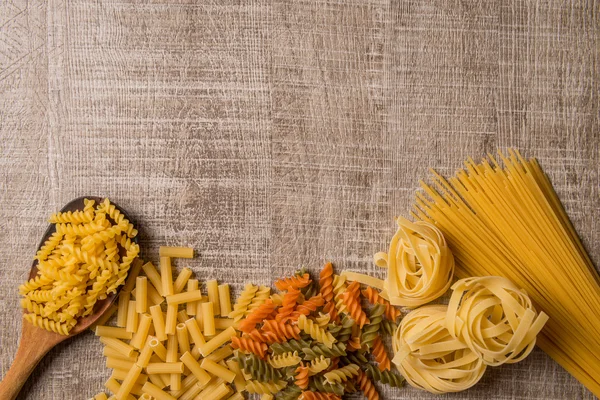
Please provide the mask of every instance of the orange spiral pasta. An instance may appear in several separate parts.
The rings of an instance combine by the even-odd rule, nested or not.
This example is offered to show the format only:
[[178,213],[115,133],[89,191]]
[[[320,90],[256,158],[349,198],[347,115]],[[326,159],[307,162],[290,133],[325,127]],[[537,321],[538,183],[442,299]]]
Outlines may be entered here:
[[361,335],[361,331],[357,324],[352,326],[352,331],[351,336],[347,344],[347,348],[351,350],[360,350],[362,347]]
[[283,298],[281,308],[278,309],[278,313],[276,316],[276,321],[284,321],[289,318],[295,309],[297,305],[301,293],[298,289],[294,288],[290,288]]
[[364,311],[361,306],[360,297],[360,284],[357,282],[352,282],[347,288],[345,293],[343,293],[342,298],[348,312],[358,325],[362,329],[364,325],[370,322]]
[[308,273],[301,276],[295,276],[281,279],[275,282],[276,289],[283,291],[284,290],[288,290],[292,288],[298,289],[303,288],[309,285],[311,281],[310,277]]
[[326,370],[327,372],[333,370],[337,369],[339,366],[340,357],[334,357],[332,358],[331,359],[330,364],[327,370]]
[[271,299],[267,299],[263,304],[253,310],[245,319],[240,322],[238,329],[243,332],[248,333],[259,323],[270,316],[276,308],[276,306]]
[[231,338],[231,344],[232,348],[241,350],[245,352],[250,352],[259,356],[264,359],[267,350],[267,346],[265,343],[261,343],[253,340],[247,337],[240,338],[235,336]]
[[270,339],[268,335],[267,336],[264,332],[257,330],[259,329],[254,329],[247,334],[245,334],[245,335],[254,341],[261,343],[269,343]]
[[299,334],[300,330],[297,325],[290,325],[284,322],[280,322],[275,320],[265,320],[262,329],[262,331],[268,339],[269,343],[279,343],[284,342],[290,339],[294,339],[299,340],[300,338]]
[[331,302],[326,302],[323,307],[323,312],[329,314],[331,320],[337,323],[339,323],[339,315],[338,311],[335,306],[335,304],[332,300]]
[[387,319],[395,322],[401,314],[400,310],[399,310],[393,306],[386,300],[382,297],[380,295],[374,288],[369,286],[364,290],[362,292],[363,296],[372,304],[377,304],[377,303],[385,305],[385,315]]
[[391,361],[386,351],[383,343],[380,336],[377,336],[373,344],[372,352],[378,365],[379,370],[382,371],[391,370]]
[[323,295],[319,294],[305,301],[300,305],[297,306],[295,311],[291,314],[291,318],[295,320],[301,315],[308,315],[312,312],[317,310],[316,309],[324,304]]
[[379,400],[379,395],[374,385],[364,372],[360,371],[357,378],[358,384],[360,389],[368,400]]
[[321,271],[320,274],[319,284],[320,286],[320,292],[323,298],[327,302],[332,301],[334,297],[333,288],[333,267],[331,263],[327,263]]
[[298,387],[302,389],[306,389],[308,388],[309,380],[309,368],[301,364],[300,366],[296,368],[295,383]]
[[341,397],[333,393],[312,392],[310,391],[303,391],[299,397],[298,396],[298,400],[341,400]]

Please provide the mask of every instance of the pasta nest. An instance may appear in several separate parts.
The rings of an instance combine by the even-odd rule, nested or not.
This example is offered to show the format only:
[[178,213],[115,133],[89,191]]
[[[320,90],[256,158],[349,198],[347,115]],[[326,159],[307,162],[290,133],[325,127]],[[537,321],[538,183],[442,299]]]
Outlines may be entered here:
[[481,358],[465,344],[451,336],[445,326],[447,306],[443,305],[430,305],[414,310],[404,317],[393,338],[393,345],[395,356],[393,360],[399,371],[411,386],[437,394],[462,391],[475,385],[482,377],[487,367]]
[[391,240],[388,253],[377,253],[374,258],[375,264],[388,268],[388,275],[384,285],[389,294],[391,304],[400,306],[413,307],[421,306],[441,296],[449,289],[455,268],[454,258],[440,230],[430,223],[422,221],[411,222],[404,218],[400,217],[396,220],[399,228]]
[[453,292],[448,307],[448,312],[446,318],[446,325],[450,335],[464,343],[489,366],[497,366],[506,363],[516,363],[528,356],[536,344],[536,337],[548,320],[548,316],[544,312],[537,313],[528,295],[509,280],[502,277],[491,276],[461,279],[452,286]]

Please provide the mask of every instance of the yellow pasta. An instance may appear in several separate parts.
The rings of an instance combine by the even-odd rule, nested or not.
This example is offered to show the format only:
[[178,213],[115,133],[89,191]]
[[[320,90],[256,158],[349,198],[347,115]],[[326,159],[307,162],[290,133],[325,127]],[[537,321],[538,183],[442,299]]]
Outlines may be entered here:
[[160,296],[164,296],[162,284],[162,278],[160,274],[152,263],[148,262],[142,266],[142,268],[148,278],[156,290],[160,295]]
[[170,391],[172,392],[170,394],[174,397],[178,399],[182,397],[182,395],[192,387],[198,382],[197,378],[192,374],[191,374],[182,380],[180,389],[176,391]]
[[167,257],[160,257],[160,269],[162,288],[162,295],[165,296],[174,295],[173,289],[172,268],[171,262],[171,258]]
[[151,383],[160,389],[162,389],[166,387],[168,385],[162,379],[160,374],[155,374],[151,375],[148,375],[148,378]]
[[164,391],[159,387],[152,383],[148,382],[143,385],[142,390],[143,392],[147,393],[153,397],[157,400],[176,400],[176,398],[172,396],[168,393]]
[[216,350],[212,353],[206,357],[206,358],[218,363],[225,359],[233,354],[233,350],[231,346],[230,345],[226,345]]
[[126,327],[127,320],[128,316],[128,307],[130,299],[130,292],[124,292],[122,291],[119,295],[118,299],[118,303],[117,320],[116,325],[119,327]]
[[223,330],[227,328],[235,325],[234,320],[229,318],[214,318],[215,324],[215,329],[218,330]]
[[135,362],[137,360],[138,356],[137,352],[135,352],[130,356],[128,356],[110,347],[106,346],[105,346],[102,353],[104,357],[118,358]]
[[137,331],[138,321],[138,314],[136,311],[136,301],[134,300],[130,300],[129,303],[127,310],[127,316],[126,331],[129,332],[134,333]]
[[238,391],[242,391],[245,390],[246,383],[246,379],[244,377],[242,373],[242,371],[237,361],[232,359],[226,361],[226,363],[229,368],[229,370],[235,373],[234,383]]
[[204,358],[200,364],[202,368],[216,376],[221,378],[230,383],[235,379],[235,373],[211,360],[212,359]]
[[168,305],[167,307],[167,311],[165,325],[165,331],[167,335],[173,335],[176,333],[177,317],[178,308],[177,305]]
[[142,314],[139,319],[139,324],[136,332],[131,340],[130,345],[138,350],[141,349],[145,342],[149,332],[152,321],[151,316],[147,314]]
[[135,352],[134,348],[128,344],[118,339],[105,337],[100,337],[100,342],[120,353],[127,357],[131,357]]
[[[226,399],[228,400],[244,400],[244,396],[239,392],[237,392]],[[237,385],[236,388],[237,390]]]
[[189,352],[185,352],[180,358],[180,359],[196,378],[201,387],[205,385],[210,381],[211,377],[206,370],[201,367],[201,366],[194,358]]
[[107,368],[116,369],[120,369],[129,370],[135,363],[134,361],[122,359],[123,358],[113,358],[109,357],[105,359],[105,364]]
[[201,300],[202,295],[200,290],[189,292],[185,292],[172,295],[166,297],[167,301],[167,304],[172,305],[177,305],[190,302],[195,302]]
[[346,270],[340,274],[348,281],[356,281],[362,284],[376,288],[380,290],[384,289],[384,281],[371,276]]
[[146,277],[136,277],[136,309],[137,313],[143,313],[147,312],[148,296],[148,283]]
[[97,319],[95,323],[91,325],[89,329],[93,331],[95,331],[95,327],[98,326],[102,326],[106,324],[118,310],[118,308],[115,304],[111,304],[105,312]]
[[209,302],[212,303],[213,307],[214,316],[218,316],[221,315],[220,306],[219,293],[218,288],[218,284],[216,280],[208,280],[206,284],[208,299]]
[[[117,394],[120,389],[121,385],[113,378],[109,378],[105,383],[105,387],[111,391],[112,392]],[[127,400],[135,400],[134,396],[130,394],[124,397]],[[116,396],[110,396],[113,397],[116,399]]]
[[148,298],[149,304],[154,305],[158,305],[163,303],[164,299],[160,294],[153,284],[150,281],[148,284]]
[[150,347],[153,351],[162,361],[166,362],[166,359],[167,351],[163,344],[156,338],[152,338],[149,343]]
[[136,364],[144,368],[147,366],[150,361],[151,357],[154,353],[153,349],[150,345],[150,342],[155,338],[151,336],[148,336],[146,340],[138,358],[136,362]]
[[109,337],[119,339],[131,339],[133,335],[132,333],[126,331],[125,328],[106,326],[96,326],[95,333],[96,337],[97,336]]
[[236,323],[243,318],[257,291],[258,291],[258,287],[248,283],[243,290],[234,306],[233,311],[229,314],[229,318],[233,318]]
[[[122,381],[124,380],[129,372],[129,370],[113,369],[112,373],[111,374],[111,378]],[[140,374],[137,379],[136,378],[135,384],[139,385],[143,385],[148,379],[148,375],[141,373]]]
[[167,339],[167,335],[165,331],[165,322],[162,310],[160,305],[154,305],[149,308],[151,315],[155,331],[155,335],[159,341],[163,341]]
[[116,395],[117,399],[122,399],[126,398],[132,390],[134,385],[136,384],[136,381],[141,373],[142,368],[135,363],[130,369],[127,375],[123,381]]
[[177,314],[177,319],[178,323],[184,323],[189,319],[189,315],[187,314],[186,310],[180,310]]
[[349,364],[345,366],[328,372],[324,374],[325,382],[332,384],[344,382],[353,377],[358,375],[360,370],[359,366],[355,364]]
[[206,393],[202,395],[202,398],[206,400],[218,400],[222,399],[233,391],[231,389],[226,383],[222,383],[217,386],[217,387]]
[[222,284],[218,286],[218,294],[220,306],[220,310],[219,314],[223,316],[228,316],[232,311],[231,297],[230,292],[230,288],[228,284]]
[[94,396],[94,400],[108,400],[108,399],[105,393],[101,392],[103,393],[98,393],[98,394]]
[[178,399],[179,400],[183,400],[202,399],[202,398],[199,393],[203,390],[203,386],[198,382],[196,382],[181,395]]
[[230,327],[215,336],[210,340],[203,345],[199,346],[202,356],[206,357],[218,348],[224,344],[230,341],[232,337],[236,335],[235,329],[232,327]]
[[214,314],[214,308],[213,303],[209,301],[210,302],[202,303],[202,313],[204,332],[204,336],[214,336],[216,333]]
[[159,253],[160,257],[180,258],[184,258],[189,259],[194,257],[194,252],[193,248],[183,247],[160,246]]
[[182,270],[177,277],[177,278],[173,284],[173,290],[174,294],[180,293],[185,287],[188,281],[192,274],[192,271],[188,268],[187,267],[182,269]]
[[205,339],[201,332],[200,328],[195,318],[189,318],[185,323],[186,326],[189,334],[192,339],[192,343],[193,343],[197,345],[202,345],[206,343]]
[[149,363],[146,368],[147,373],[151,375],[152,374],[171,374],[171,376],[176,375],[181,375],[184,371],[184,366],[182,362],[166,362],[164,363]]
[[[274,355],[269,357],[268,361],[271,366],[275,368],[284,368],[296,365],[300,363],[302,359],[298,354],[298,352],[290,352],[279,355]],[[320,362],[327,365],[322,370],[326,369],[329,365],[329,359],[326,359],[321,356],[321,359],[316,359],[312,361],[317,363],[317,360],[321,360]]]
[[182,354],[190,351],[189,335],[188,332],[186,325],[183,323],[179,323],[176,327],[176,331],[180,353]]
[[261,382],[253,380],[248,380],[246,384],[245,390],[250,393],[254,393],[263,394],[268,393],[273,394],[279,392],[288,384],[284,381],[268,382]]
[[[199,281],[196,279],[189,279],[187,283],[187,292],[194,292],[194,291],[199,289]],[[186,306],[186,310],[187,314],[191,316],[195,316],[198,302],[187,302]]]
[[317,325],[311,320],[304,315],[300,315],[297,322],[298,328],[299,328],[309,335],[315,340],[323,344],[327,347],[331,349],[336,340],[330,332],[325,330]]

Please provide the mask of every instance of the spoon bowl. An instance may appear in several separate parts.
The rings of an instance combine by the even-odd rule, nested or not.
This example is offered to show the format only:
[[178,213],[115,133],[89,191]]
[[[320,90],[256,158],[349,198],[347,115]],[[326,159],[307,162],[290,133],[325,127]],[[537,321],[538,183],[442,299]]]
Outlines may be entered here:
[[[97,301],[94,307],[93,313],[85,317],[78,319],[77,323],[71,330],[68,335],[62,335],[35,326],[23,318],[20,343],[12,365],[0,384],[0,400],[14,400],[32,372],[48,351],[58,344],[88,329],[105,313],[116,298],[122,286],[118,287],[116,293],[110,294],[105,299]],[[65,205],[60,211],[63,212],[83,210],[84,206],[84,196],[73,200]],[[42,237],[38,249],[42,247],[45,243],[56,230],[55,225],[51,224]],[[33,262],[28,279],[34,278],[38,271],[38,259]],[[135,226],[135,224],[123,209],[115,205],[118,210]],[[86,198],[100,204],[103,198],[88,196]],[[131,240],[137,243],[137,237]],[[123,249],[121,255],[124,255]]]

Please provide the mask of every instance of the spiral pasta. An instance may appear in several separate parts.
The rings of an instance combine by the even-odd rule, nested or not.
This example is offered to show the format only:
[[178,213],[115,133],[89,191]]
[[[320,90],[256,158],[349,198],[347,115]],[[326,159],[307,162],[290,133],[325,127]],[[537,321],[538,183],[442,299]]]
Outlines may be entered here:
[[362,371],[358,376],[358,383],[360,389],[368,400],[379,400],[379,395],[375,387],[370,379]]
[[302,389],[307,389],[309,384],[309,380],[310,372],[309,368],[301,364],[296,370],[295,381],[296,386],[297,386]]
[[328,369],[331,364],[331,359],[329,358],[325,358],[324,356],[320,356],[320,357],[313,359],[308,365],[310,375],[315,375],[319,373]]
[[268,298],[263,304],[256,308],[243,320],[239,324],[239,330],[247,333],[254,329],[257,324],[261,322],[272,314],[276,307],[276,305]]
[[306,287],[311,281],[309,274],[306,273],[300,276],[295,276],[281,279],[275,282],[275,285],[278,290],[289,290],[290,288],[299,289]]
[[352,282],[347,288],[345,293],[343,293],[342,298],[348,312],[361,329],[362,329],[364,325],[369,323],[369,320],[366,315],[360,303],[360,285],[356,282]]
[[[39,327],[65,335],[75,326],[79,318],[92,314],[97,301],[105,299],[109,294],[114,293],[119,285],[123,284],[130,268],[139,253],[139,246],[129,239],[125,247],[115,238],[120,235],[130,233],[132,238],[137,232],[133,227],[108,199],[94,209],[94,202],[86,199],[84,203],[84,210],[53,214],[50,218],[51,223],[55,223],[55,231],[36,254],[37,266],[37,275],[19,287],[19,291],[24,297],[22,304],[29,316],[25,318]],[[107,212],[112,213],[111,220],[107,218]]]
[[487,367],[480,358],[463,343],[451,337],[445,325],[447,306],[441,305],[431,305],[419,308],[406,315],[393,338],[394,362],[400,372],[411,386],[425,390],[435,394],[462,391],[476,384],[481,378]]
[[309,335],[315,340],[323,344],[330,349],[332,348],[336,340],[330,333],[316,325],[313,321],[308,319],[305,315],[300,315],[297,322],[299,328],[303,331]]
[[290,325],[284,322],[279,322],[275,320],[265,320],[263,325],[261,329],[268,339],[270,343],[278,342],[282,342],[291,339],[300,339],[299,332],[300,334],[300,326]]
[[343,343],[334,343],[330,348],[323,344],[319,343],[311,347],[303,347],[302,350],[305,360],[312,360],[321,356],[332,357],[344,356],[347,355],[346,350],[346,345]]
[[454,271],[454,258],[441,232],[435,226],[428,222],[419,221],[413,223],[400,216],[396,221],[398,225],[398,229],[391,241],[387,255],[379,252],[376,256],[377,262],[381,265],[385,262],[388,268],[388,276],[383,284],[389,295],[391,304],[410,307],[416,307],[427,303],[439,297],[449,289]]
[[400,310],[399,310],[393,306],[378,293],[373,287],[369,287],[361,292],[366,299],[373,305],[377,304],[381,304],[385,306],[385,316],[388,320],[392,321],[396,321],[401,314]]
[[256,292],[258,291],[258,287],[248,283],[245,287],[241,294],[234,305],[233,311],[229,315],[228,317],[233,319],[236,323],[243,318],[245,313],[252,301],[255,296]]
[[316,309],[324,304],[323,296],[319,294],[312,297],[305,301],[301,304],[297,306],[295,311],[289,316],[295,320],[301,315],[308,315],[312,312],[316,311]]
[[368,350],[372,347],[374,342],[377,337],[379,337],[379,333],[385,310],[385,306],[382,304],[376,304],[371,310],[369,314],[369,318],[370,322],[364,326],[361,337],[361,344],[365,346]]
[[322,313],[318,313],[320,314],[316,317],[314,319],[318,326],[322,328],[326,328],[328,325],[331,319],[331,316],[328,314]]
[[506,363],[514,363],[520,361],[529,355],[535,345],[537,335],[548,320],[548,316],[544,313],[537,313],[528,295],[509,280],[502,277],[490,276],[485,277],[468,278],[457,281],[452,287],[453,292],[449,303],[446,318],[446,326],[451,336],[463,342],[489,366],[497,366]]
[[297,351],[293,351],[295,352],[290,352],[284,353],[280,355],[275,355],[268,357],[268,361],[271,366],[275,368],[279,368],[279,369],[297,365],[301,362],[302,358],[299,356]]
[[259,358],[255,354],[250,354],[246,356],[240,355],[238,358],[238,362],[241,368],[255,380],[263,382],[275,381],[282,378],[281,373],[267,362]]
[[251,302],[244,313],[247,317],[253,310],[257,308],[263,304],[269,299],[270,301],[270,296],[271,288],[264,286],[260,286],[256,293]]
[[374,380],[387,384],[392,387],[402,387],[404,384],[404,379],[400,376],[391,372],[392,371],[386,370],[382,371],[370,364],[365,364],[365,372],[368,377]]
[[301,293],[298,289],[290,288],[287,292],[283,297],[281,305],[282,305],[278,310],[276,317],[276,321],[284,321],[290,318],[291,315],[294,311]]
[[307,391],[303,391],[298,398],[298,400],[340,400],[341,398],[340,396],[333,393],[326,393]]
[[267,350],[267,344],[258,342],[246,337],[239,338],[235,336],[231,338],[231,346],[235,349],[239,349],[243,351],[252,353],[264,358]]
[[339,383],[344,382],[353,377],[353,376],[357,376],[360,370],[359,366],[355,364],[350,364],[341,368],[325,373],[324,377],[327,383]]
[[333,284],[333,267],[331,263],[327,263],[320,272],[319,281],[320,289],[320,293],[323,298],[325,302],[330,302],[334,299]]
[[264,382],[255,381],[250,379],[246,384],[245,390],[250,393],[263,394],[273,394],[278,392],[284,388],[288,383],[284,381]]

